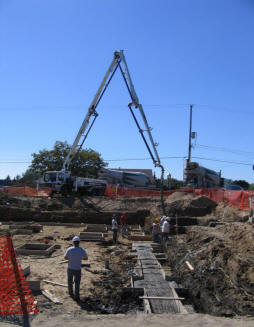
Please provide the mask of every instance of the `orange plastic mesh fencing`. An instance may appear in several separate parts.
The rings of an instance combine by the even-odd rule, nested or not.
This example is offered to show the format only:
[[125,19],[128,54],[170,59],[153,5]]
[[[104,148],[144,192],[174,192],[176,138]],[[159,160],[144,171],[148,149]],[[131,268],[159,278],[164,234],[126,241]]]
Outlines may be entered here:
[[46,197],[50,196],[52,192],[52,188],[38,188],[38,189],[26,186],[22,187],[14,187],[8,186],[6,187],[0,187],[0,192],[2,192],[6,194],[17,195],[25,195],[33,197]]
[[25,315],[31,313],[38,314],[38,310],[31,292],[22,270],[16,259],[15,252],[12,243],[11,237],[4,236],[0,238],[0,315],[18,315],[22,314]]
[[[195,189],[188,188],[184,189],[165,191],[163,193],[164,196],[169,196],[175,192],[179,192],[194,193],[198,195],[203,195],[208,197],[217,203],[222,202],[227,202],[227,204],[241,210],[249,210],[250,207],[249,200],[250,197],[254,197],[254,191],[234,191],[222,189],[211,189],[213,188]],[[106,188],[105,195],[109,197],[123,197],[121,196],[133,197],[160,196],[160,191],[155,190],[139,189],[123,187],[112,185],[108,185]]]
[[[105,192],[105,196],[112,197],[119,197],[123,196],[132,197],[136,197],[155,196],[160,196],[160,191],[155,190],[143,189],[130,188],[126,187],[122,187],[114,185],[108,185],[106,188]],[[162,193],[166,196],[168,196],[175,192],[175,190],[171,190],[169,191],[165,191]]]

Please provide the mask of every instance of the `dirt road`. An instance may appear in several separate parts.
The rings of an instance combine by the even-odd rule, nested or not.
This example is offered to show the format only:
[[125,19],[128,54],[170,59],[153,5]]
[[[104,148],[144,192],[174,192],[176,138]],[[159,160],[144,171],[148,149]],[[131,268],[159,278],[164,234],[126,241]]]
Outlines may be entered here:
[[[67,314],[58,315],[49,317],[48,315],[40,314],[31,322],[31,327],[87,327],[85,326],[94,327],[110,327],[115,326],[130,327],[128,326],[137,327],[145,327],[155,325],[158,327],[162,326],[169,327],[203,327],[201,326],[210,327],[252,327],[254,324],[254,318],[242,318],[236,319],[222,318],[199,314],[176,315],[147,315],[143,314],[135,315],[87,315],[83,314],[78,317],[74,317],[66,313]],[[0,327],[8,327],[13,326],[13,324],[0,322]]]

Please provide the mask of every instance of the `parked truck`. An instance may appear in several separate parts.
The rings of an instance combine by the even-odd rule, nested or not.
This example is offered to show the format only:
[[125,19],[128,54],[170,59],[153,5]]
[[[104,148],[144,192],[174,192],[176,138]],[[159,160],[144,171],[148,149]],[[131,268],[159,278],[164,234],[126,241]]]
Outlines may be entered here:
[[99,174],[100,179],[105,181],[109,184],[117,184],[122,186],[131,187],[136,187],[145,188],[154,187],[149,177],[145,173],[137,172],[129,172],[118,170],[107,169],[103,168]]
[[223,180],[221,177],[221,172],[217,172],[207,168],[201,166],[196,162],[187,162],[184,171],[184,179],[185,185],[190,187],[199,188],[223,187]]

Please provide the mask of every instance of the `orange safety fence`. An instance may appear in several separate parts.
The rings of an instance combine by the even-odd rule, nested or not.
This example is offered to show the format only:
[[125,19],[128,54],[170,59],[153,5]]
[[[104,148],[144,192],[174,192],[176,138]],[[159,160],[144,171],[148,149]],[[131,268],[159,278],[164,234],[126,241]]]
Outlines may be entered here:
[[43,187],[38,188],[34,188],[27,186],[20,187],[4,186],[5,187],[0,187],[0,192],[2,192],[6,194],[17,195],[25,195],[33,197],[46,197],[50,196],[52,192],[52,188]]
[[[156,196],[160,196],[160,191],[149,189],[141,189],[124,187],[113,185],[108,185],[106,188],[104,195],[110,197],[119,197],[123,196],[132,197],[137,197]],[[168,196],[175,192],[175,190],[171,190],[169,191],[165,191],[162,193],[166,196]]]
[[[205,189],[197,189],[185,188],[187,189],[182,189],[166,191],[162,192],[164,196],[168,196],[176,192],[194,193],[198,195],[202,195],[206,196],[217,203],[222,202],[226,202],[230,205],[239,209],[244,210],[249,210],[250,207],[249,200],[250,197],[254,197],[254,191],[236,191],[221,189],[203,188]],[[120,197],[124,196],[131,197],[150,197],[160,196],[160,191],[158,190],[140,189],[123,187],[114,185],[109,185],[106,187],[105,194],[106,196],[115,198],[116,197]]]
[[0,238],[0,315],[25,315],[33,313],[35,314],[39,312],[38,311],[34,298],[29,288],[28,283],[25,278],[22,270],[19,264],[18,264],[13,246],[11,237],[4,236]]

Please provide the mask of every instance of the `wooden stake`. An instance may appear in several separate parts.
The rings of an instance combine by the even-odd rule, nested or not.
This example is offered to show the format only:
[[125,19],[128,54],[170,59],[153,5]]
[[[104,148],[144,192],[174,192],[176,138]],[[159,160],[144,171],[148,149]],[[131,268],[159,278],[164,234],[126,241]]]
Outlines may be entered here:
[[67,287],[68,287],[68,285],[59,283],[46,280],[43,280],[43,282],[54,285],[58,286]]
[[56,297],[52,295],[49,291],[45,289],[46,290],[42,290],[42,293],[45,297],[51,301],[56,304],[62,304],[62,302]]
[[185,261],[186,264],[191,271],[193,271],[194,270],[193,266],[188,262],[190,261]]

